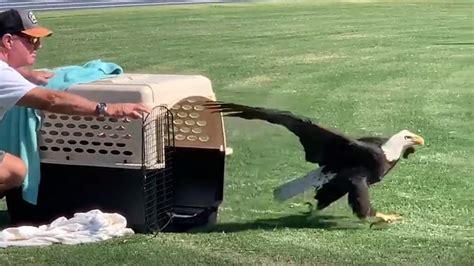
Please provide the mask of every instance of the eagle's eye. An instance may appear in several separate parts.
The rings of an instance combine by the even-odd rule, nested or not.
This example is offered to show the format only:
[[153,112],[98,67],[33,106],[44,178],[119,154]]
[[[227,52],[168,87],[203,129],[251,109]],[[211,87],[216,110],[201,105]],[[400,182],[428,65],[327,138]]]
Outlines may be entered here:
[[406,140],[410,140],[413,138],[410,136],[405,136],[404,139]]

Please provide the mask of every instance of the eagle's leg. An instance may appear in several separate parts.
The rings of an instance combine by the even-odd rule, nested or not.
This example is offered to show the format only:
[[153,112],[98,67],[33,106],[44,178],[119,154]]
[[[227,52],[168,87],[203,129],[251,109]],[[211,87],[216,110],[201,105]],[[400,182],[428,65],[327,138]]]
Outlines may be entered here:
[[305,202],[304,204],[308,206],[308,212],[304,213],[306,214],[310,214],[315,210],[315,206],[310,202]]
[[316,209],[314,205],[310,202],[306,202],[303,204],[308,206],[308,210],[307,212],[303,212],[303,214],[308,215],[312,215],[315,210],[316,212]]
[[306,204],[308,207],[308,211],[303,213],[308,216],[307,219],[307,220],[311,220],[315,219],[318,215],[319,211],[320,210],[316,207],[310,202],[305,202],[305,206]]
[[376,212],[375,216],[377,219],[377,220],[371,223],[370,226],[371,227],[374,225],[385,224],[389,224],[401,219],[401,215],[399,214],[393,213],[395,214],[385,214],[378,212]]

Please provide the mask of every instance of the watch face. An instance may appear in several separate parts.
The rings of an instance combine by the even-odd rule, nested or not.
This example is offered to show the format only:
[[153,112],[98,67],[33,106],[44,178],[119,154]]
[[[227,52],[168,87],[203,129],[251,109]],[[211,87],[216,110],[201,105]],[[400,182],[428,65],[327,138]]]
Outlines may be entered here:
[[98,115],[105,115],[106,109],[107,109],[107,105],[104,103],[98,103],[97,107],[96,107]]

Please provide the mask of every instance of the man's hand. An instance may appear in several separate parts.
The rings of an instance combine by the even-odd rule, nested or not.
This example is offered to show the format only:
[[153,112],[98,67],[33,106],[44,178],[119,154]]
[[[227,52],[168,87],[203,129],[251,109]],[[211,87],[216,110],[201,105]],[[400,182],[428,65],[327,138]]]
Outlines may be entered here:
[[54,76],[54,74],[53,72],[38,70],[32,70],[29,79],[29,81],[35,84],[42,85],[46,85],[48,82],[50,78]]
[[49,79],[54,76],[54,73],[52,72],[40,70],[33,70],[26,67],[21,67],[16,69],[18,72],[28,80],[33,83],[39,85],[43,85],[47,84]]
[[142,118],[144,113],[146,113],[146,114],[151,112],[151,108],[143,104],[131,103],[118,103],[116,104],[108,104],[107,107],[106,115],[109,116],[117,118],[128,117],[135,119],[137,119]]

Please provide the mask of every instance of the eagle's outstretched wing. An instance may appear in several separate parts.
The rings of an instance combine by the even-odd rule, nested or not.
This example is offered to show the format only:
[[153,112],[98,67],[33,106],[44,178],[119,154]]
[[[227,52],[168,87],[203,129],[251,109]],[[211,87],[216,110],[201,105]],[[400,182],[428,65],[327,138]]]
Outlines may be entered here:
[[324,164],[330,159],[329,157],[336,152],[342,153],[351,149],[356,141],[350,138],[322,127],[312,122],[309,118],[303,117],[299,117],[288,111],[283,111],[274,109],[270,109],[258,107],[253,107],[232,103],[210,102],[204,105],[210,109],[223,113],[227,116],[244,118],[245,119],[257,119],[264,120],[270,123],[282,125],[299,137],[299,139],[304,148],[306,160],[313,163]]

